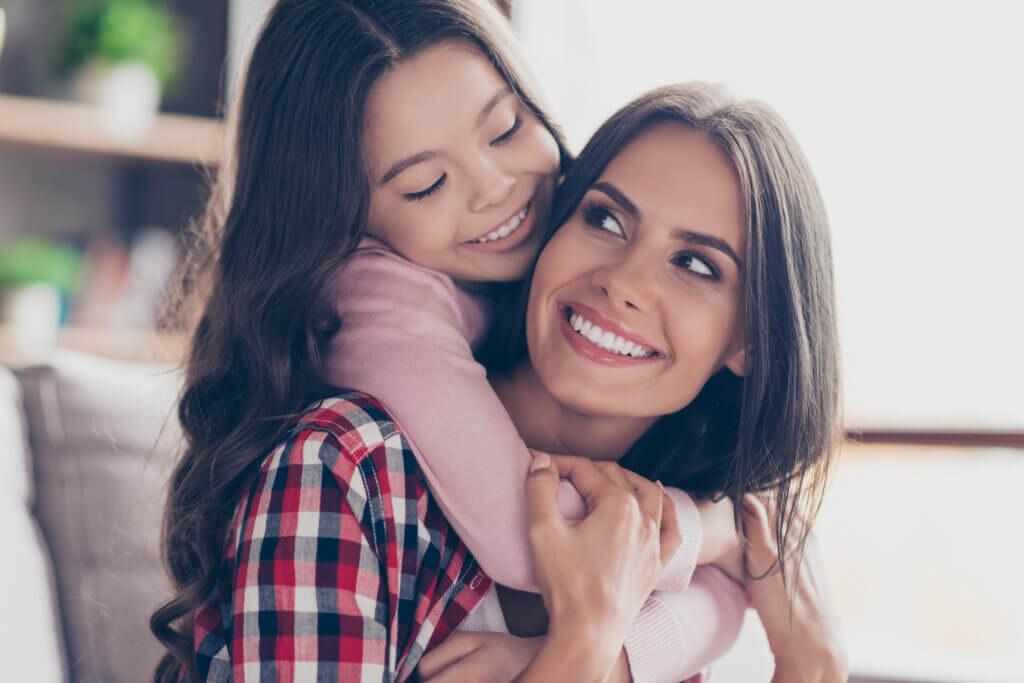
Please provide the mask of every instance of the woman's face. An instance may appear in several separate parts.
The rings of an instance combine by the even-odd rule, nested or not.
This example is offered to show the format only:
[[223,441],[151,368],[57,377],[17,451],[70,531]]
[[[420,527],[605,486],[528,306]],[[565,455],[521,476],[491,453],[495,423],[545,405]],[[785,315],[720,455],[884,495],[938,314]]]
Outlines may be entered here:
[[744,204],[738,177],[728,157],[704,134],[677,123],[660,123],[642,133],[614,158],[541,253],[532,284],[527,315],[527,337],[533,366],[548,391],[562,404],[584,414],[647,418],[673,413],[688,405],[712,375],[724,366],[741,375],[745,370],[741,299],[745,240]]
[[464,280],[505,281],[522,278],[535,257],[541,243],[559,167],[559,150],[551,132],[532,114],[484,56],[473,47],[457,42],[443,42],[426,49],[388,73],[373,87],[367,101],[364,143],[372,189],[368,227],[370,234],[382,239],[407,259]]

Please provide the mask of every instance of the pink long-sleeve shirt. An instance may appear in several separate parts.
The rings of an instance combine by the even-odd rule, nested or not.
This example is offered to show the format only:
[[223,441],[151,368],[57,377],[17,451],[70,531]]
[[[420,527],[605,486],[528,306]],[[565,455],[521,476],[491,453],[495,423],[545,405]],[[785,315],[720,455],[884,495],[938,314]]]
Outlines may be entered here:
[[[331,295],[343,325],[326,348],[325,379],[335,385],[369,393],[386,405],[404,429],[432,493],[445,516],[488,575],[500,584],[521,590],[538,592],[527,536],[526,507],[522,484],[532,458],[472,351],[484,338],[490,313],[486,301],[459,288],[448,275],[408,262],[381,242],[368,238],[333,281]],[[702,532],[697,508],[687,493],[669,487],[684,540],[626,636],[625,647],[634,681],[679,681],[700,671],[732,645],[741,625],[746,599],[743,589],[716,568],[705,565],[695,572]],[[581,496],[568,481],[561,482],[558,504],[566,518],[581,518],[586,510]]]

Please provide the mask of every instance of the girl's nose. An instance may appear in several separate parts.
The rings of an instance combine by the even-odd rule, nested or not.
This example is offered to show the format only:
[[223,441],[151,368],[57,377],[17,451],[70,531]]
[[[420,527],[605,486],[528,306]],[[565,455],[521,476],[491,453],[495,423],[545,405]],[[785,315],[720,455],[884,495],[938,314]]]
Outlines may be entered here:
[[490,160],[483,160],[477,166],[475,173],[475,186],[470,208],[474,211],[481,211],[504,204],[509,198],[515,185],[515,177]]

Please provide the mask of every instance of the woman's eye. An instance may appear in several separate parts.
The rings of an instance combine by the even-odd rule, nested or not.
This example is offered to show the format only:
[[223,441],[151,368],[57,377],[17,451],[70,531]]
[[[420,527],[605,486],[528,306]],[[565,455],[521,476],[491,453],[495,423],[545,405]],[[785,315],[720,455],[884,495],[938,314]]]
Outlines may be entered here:
[[715,280],[719,279],[719,274],[716,268],[709,262],[699,255],[689,252],[685,252],[673,258],[673,263],[685,269],[689,270],[702,277]]
[[499,145],[511,139],[521,127],[523,122],[522,118],[517,115],[511,127],[505,132],[491,141],[491,145]]
[[444,184],[447,178],[447,174],[445,173],[440,176],[440,178],[429,187],[422,191],[404,194],[404,198],[415,201],[424,199],[439,190]]
[[625,233],[621,225],[615,216],[607,209],[599,205],[590,205],[584,211],[584,219],[587,224],[600,229],[610,232],[619,237],[625,237]]

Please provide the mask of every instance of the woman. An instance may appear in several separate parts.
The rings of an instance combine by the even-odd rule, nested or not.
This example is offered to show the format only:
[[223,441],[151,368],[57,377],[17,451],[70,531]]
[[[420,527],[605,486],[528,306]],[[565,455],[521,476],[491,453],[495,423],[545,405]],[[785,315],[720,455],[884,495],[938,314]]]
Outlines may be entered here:
[[[720,88],[693,83],[656,90],[625,107],[601,127],[575,162],[556,198],[554,231],[535,266],[524,315],[497,315],[497,320],[517,321],[519,330],[496,330],[496,338],[514,342],[491,367],[506,372],[492,382],[530,447],[632,462],[637,473],[692,490],[731,491],[738,501],[751,491],[774,489],[775,557],[783,568],[794,566],[821,493],[819,486],[836,438],[837,371],[827,222],[815,184],[795,142],[776,115],[758,103],[737,101]],[[787,641],[785,619],[778,620],[784,589],[773,600],[759,583],[756,603],[777,646]],[[610,331],[632,341],[643,353],[625,355],[606,333]],[[763,571],[766,552],[760,548],[754,556]],[[779,650],[780,661],[799,659]],[[803,606],[818,604],[804,597]]]

